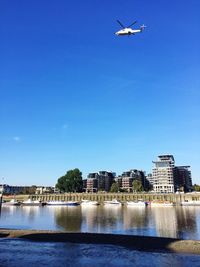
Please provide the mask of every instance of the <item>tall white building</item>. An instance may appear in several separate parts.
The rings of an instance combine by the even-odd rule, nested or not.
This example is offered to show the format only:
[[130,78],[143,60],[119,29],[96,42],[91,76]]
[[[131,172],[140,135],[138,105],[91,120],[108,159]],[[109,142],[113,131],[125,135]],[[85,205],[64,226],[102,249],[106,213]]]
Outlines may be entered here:
[[175,161],[173,156],[171,155],[160,155],[162,156],[158,156],[158,160],[153,162],[155,165],[152,171],[153,190],[158,193],[174,193],[174,167]]

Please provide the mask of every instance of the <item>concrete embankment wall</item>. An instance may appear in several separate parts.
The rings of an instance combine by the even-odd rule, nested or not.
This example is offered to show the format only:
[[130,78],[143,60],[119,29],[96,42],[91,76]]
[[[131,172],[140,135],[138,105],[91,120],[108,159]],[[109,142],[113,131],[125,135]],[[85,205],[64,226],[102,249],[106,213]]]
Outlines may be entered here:
[[131,201],[131,200],[135,201],[138,200],[151,201],[155,200],[164,201],[168,201],[173,202],[178,205],[183,201],[187,200],[189,201],[193,200],[194,201],[200,201],[200,194],[196,193],[186,194],[153,194],[143,193],[139,194],[129,193],[67,193],[63,194],[54,194],[32,195],[17,195],[15,196],[17,200],[22,201],[22,200],[30,198],[34,200],[49,201],[80,201],[83,199],[93,200],[98,201],[103,204],[103,201],[109,200],[116,199],[122,202]]

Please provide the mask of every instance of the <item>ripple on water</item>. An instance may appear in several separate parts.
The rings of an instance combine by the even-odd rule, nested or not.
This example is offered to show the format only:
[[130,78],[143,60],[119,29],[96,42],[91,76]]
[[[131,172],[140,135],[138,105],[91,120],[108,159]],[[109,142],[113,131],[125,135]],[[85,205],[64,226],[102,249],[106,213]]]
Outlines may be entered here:
[[82,266],[100,266],[104,265],[111,266],[124,266],[145,267],[153,266],[157,267],[179,266],[185,267],[189,266],[198,267],[200,266],[200,257],[196,255],[175,254],[169,253],[144,252],[128,249],[120,246],[106,245],[81,244],[63,243],[34,242],[25,240],[13,239],[0,239],[0,266],[7,266],[12,267],[21,266],[19,267],[28,266]]

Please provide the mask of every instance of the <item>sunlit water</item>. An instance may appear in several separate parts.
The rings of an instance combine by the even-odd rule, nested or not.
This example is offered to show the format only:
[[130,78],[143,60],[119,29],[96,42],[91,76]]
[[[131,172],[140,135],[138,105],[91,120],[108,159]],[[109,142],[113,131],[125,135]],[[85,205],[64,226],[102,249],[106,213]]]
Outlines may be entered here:
[[2,206],[0,221],[0,228],[34,229],[63,230],[75,232],[85,232],[106,233],[127,234],[153,236],[172,237],[186,239],[200,239],[200,207],[139,207],[117,206],[113,205],[113,206],[69,206],[60,207],[56,206],[32,207],[10,207]]

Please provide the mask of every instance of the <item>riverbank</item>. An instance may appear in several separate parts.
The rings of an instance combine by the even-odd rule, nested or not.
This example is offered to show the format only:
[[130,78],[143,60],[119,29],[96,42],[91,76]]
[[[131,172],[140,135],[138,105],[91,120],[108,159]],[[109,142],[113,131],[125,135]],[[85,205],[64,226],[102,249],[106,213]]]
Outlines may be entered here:
[[[121,202],[125,203],[128,201],[136,201],[141,200],[149,202],[154,201],[166,201],[174,203],[176,205],[180,205],[181,202],[190,201],[200,201],[200,194],[194,193],[193,192],[184,194],[166,194],[144,193],[103,193],[97,192],[99,193],[73,193],[53,194],[49,194],[27,195],[15,195],[14,197],[16,200],[21,202],[28,199],[35,200],[39,200],[43,202],[54,201],[76,201],[80,202],[84,199],[90,200],[93,201],[99,201],[97,202],[102,203],[105,201],[116,199]],[[9,201],[13,199],[13,195],[9,195],[9,196],[4,195],[3,198],[5,201]]]
[[173,253],[178,253],[195,254],[200,255],[200,241],[194,240],[183,240],[171,238],[154,237],[144,236],[140,236],[108,234],[82,233],[75,233],[56,231],[49,231],[27,230],[20,230],[4,229],[0,229],[0,238],[21,238],[33,241],[44,242],[67,242],[85,244],[106,244],[122,246],[127,248],[134,249],[142,251],[153,251]]

